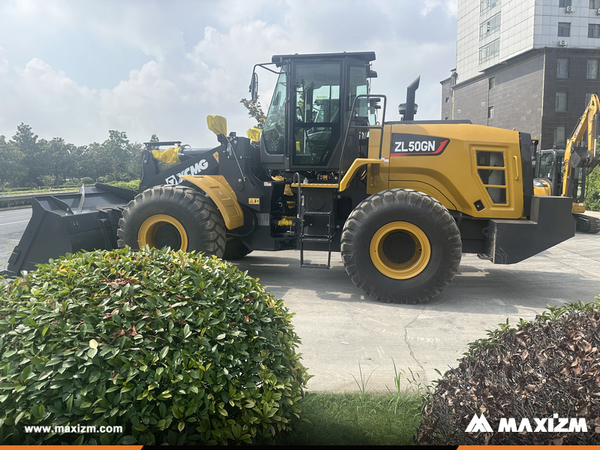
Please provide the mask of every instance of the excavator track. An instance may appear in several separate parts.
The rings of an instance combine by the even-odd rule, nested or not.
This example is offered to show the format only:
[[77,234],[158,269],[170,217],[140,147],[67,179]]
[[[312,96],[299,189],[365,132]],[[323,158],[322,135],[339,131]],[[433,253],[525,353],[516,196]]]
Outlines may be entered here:
[[576,222],[576,229],[577,231],[589,234],[597,234],[600,230],[600,219],[598,218],[581,214],[575,214]]

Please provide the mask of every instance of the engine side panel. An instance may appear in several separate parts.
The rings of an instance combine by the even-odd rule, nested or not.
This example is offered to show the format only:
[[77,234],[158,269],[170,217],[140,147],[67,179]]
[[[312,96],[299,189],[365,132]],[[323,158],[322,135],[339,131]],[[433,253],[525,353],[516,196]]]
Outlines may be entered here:
[[389,164],[381,166],[381,172],[387,171],[389,181],[385,187],[381,181],[368,186],[368,192],[373,193],[390,188],[409,188],[424,192],[440,201],[449,210],[463,213],[476,218],[490,218],[517,219],[528,215],[528,211],[524,212],[523,169],[520,145],[520,136],[518,132],[470,124],[397,123],[384,125],[381,153],[379,147],[380,130],[371,130],[368,158],[381,158]]

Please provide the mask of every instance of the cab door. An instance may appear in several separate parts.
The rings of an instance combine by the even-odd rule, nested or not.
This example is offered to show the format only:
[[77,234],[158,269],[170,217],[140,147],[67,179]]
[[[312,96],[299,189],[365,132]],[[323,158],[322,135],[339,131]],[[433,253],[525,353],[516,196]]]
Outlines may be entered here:
[[290,152],[291,168],[295,170],[319,169],[326,168],[341,138],[342,95],[342,60],[338,61],[308,62],[297,62],[294,66],[292,77],[291,107],[292,137]]

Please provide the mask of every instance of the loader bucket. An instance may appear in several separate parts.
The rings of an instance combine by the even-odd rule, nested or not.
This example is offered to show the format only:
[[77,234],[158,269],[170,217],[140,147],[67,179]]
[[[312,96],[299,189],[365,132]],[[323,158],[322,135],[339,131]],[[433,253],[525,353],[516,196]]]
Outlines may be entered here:
[[9,259],[7,270],[10,275],[18,275],[24,270],[35,270],[37,264],[47,263],[49,259],[83,250],[90,251],[98,249],[110,250],[117,247],[116,231],[122,210],[131,199],[135,196],[137,192],[101,185],[82,188],[78,194],[55,195],[41,196],[32,198],[32,216],[19,243],[14,249]]

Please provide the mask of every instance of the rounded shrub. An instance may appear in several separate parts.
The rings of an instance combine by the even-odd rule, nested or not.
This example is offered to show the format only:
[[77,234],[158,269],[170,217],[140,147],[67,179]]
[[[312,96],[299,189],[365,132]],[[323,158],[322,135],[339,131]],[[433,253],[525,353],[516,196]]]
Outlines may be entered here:
[[[515,329],[504,323],[499,329],[489,332],[489,337],[472,343],[457,367],[448,371],[424,397],[421,423],[415,440],[422,444],[453,445],[537,445],[545,444],[564,445],[598,444],[600,440],[600,320],[600,297],[596,302],[571,304],[559,307],[552,307],[531,321],[521,321]],[[489,429],[481,423],[481,416],[485,417]]]
[[136,253],[127,248],[108,252],[83,252],[53,261],[0,287],[0,443],[151,444],[214,444],[267,442],[279,432],[290,429],[292,419],[299,417],[303,392],[308,376],[296,351],[299,340],[292,327],[291,313],[253,278],[215,257],[145,248]]

